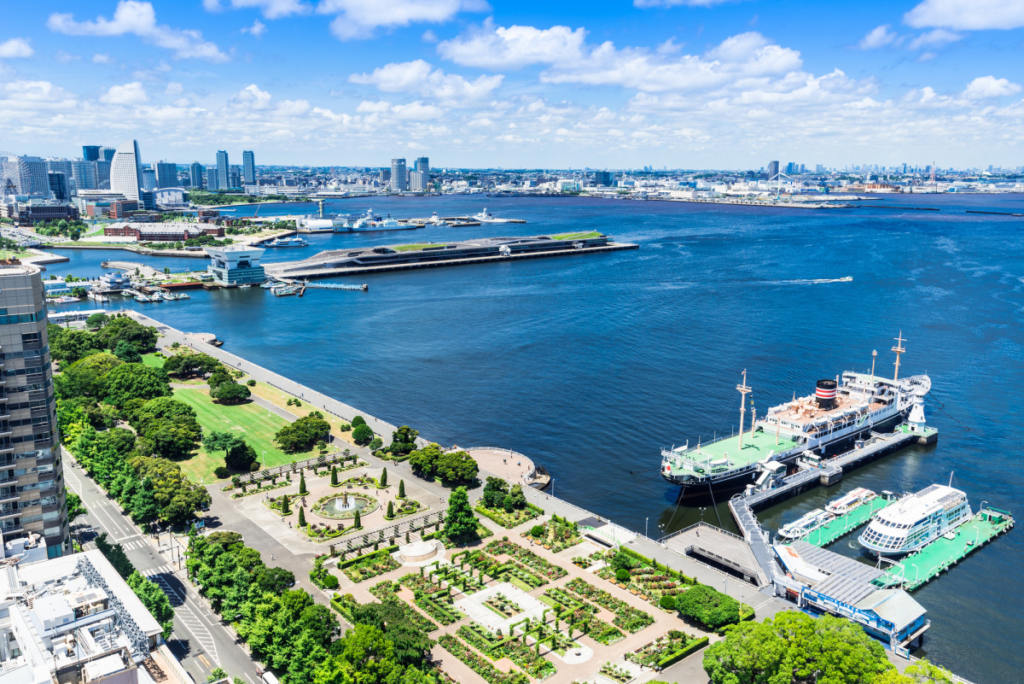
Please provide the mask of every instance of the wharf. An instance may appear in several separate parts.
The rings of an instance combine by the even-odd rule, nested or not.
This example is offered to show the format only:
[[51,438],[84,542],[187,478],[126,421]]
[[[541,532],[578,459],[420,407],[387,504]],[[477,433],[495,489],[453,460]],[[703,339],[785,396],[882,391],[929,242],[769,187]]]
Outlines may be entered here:
[[765,573],[747,541],[743,538],[706,523],[701,522],[662,538],[659,542],[668,549],[683,557],[693,557],[713,565],[723,566],[736,573],[742,575],[744,580],[760,588],[767,585],[771,582],[770,575]]
[[895,498],[890,500],[878,496],[867,504],[862,504],[845,515],[838,517],[814,530],[804,537],[805,541],[814,546],[823,547],[834,542],[864,525],[878,512],[896,502]]
[[[511,261],[536,258],[589,254],[638,249],[640,245],[628,243],[609,243],[601,246],[576,248],[568,244],[565,249],[505,255],[499,255],[421,262],[409,262],[376,266],[333,268],[313,268],[307,271],[289,271],[288,277],[292,279],[321,278],[428,268]],[[275,276],[278,268],[288,266],[289,262],[265,263],[265,269],[268,275]]]
[[[1009,531],[1014,525],[1014,520],[1009,512],[991,508],[984,508],[968,521],[952,532],[952,538],[940,537],[888,569],[883,576],[873,580],[873,584],[882,588],[899,586],[908,591],[913,591],[931,580],[998,536]],[[909,577],[908,568],[913,568],[913,578]]]

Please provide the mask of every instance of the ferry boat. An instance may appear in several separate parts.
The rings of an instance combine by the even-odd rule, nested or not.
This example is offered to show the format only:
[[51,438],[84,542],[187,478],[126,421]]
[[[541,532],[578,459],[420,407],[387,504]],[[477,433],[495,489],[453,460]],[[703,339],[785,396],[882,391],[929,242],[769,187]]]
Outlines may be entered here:
[[879,512],[857,540],[871,555],[892,556],[903,555],[919,549],[938,538],[948,534],[972,518],[972,512],[964,492],[945,485],[932,484],[919,492],[909,495]]
[[381,221],[372,224],[375,230],[394,230],[401,227],[400,223],[389,215],[388,217]]
[[298,294],[301,288],[294,285],[283,284],[275,287],[270,291],[276,296],[279,297],[294,295]]
[[295,237],[276,238],[264,244],[267,247],[303,247],[308,246],[309,243],[303,238],[295,236]]
[[778,533],[780,537],[788,539],[797,539],[802,537],[834,519],[834,515],[822,509],[814,509],[793,522],[781,527]]
[[45,301],[50,304],[61,304],[76,303],[80,301],[80,299],[76,297],[68,296],[59,296],[57,297],[49,298]]
[[481,223],[506,223],[510,221],[507,219],[496,218],[484,208],[483,211],[471,217],[472,219]]
[[275,287],[279,284],[275,281],[269,280],[260,284],[261,289],[270,289]]
[[826,505],[825,510],[835,516],[843,516],[859,507],[860,505],[868,503],[878,497],[873,491],[865,488],[857,488],[832,501]]
[[[739,433],[712,441],[661,450],[661,475],[668,482],[681,486],[679,499],[715,497],[720,494],[740,491],[763,476],[768,463],[777,462],[793,467],[800,456],[809,451],[817,458],[832,457],[850,447],[856,439],[865,438],[873,431],[880,432],[895,429],[913,410],[915,419],[924,420],[923,398],[932,387],[928,375],[900,377],[899,371],[904,339],[901,333],[893,350],[896,355],[894,378],[875,375],[875,354],[870,373],[848,371],[833,379],[818,380],[814,394],[798,398],[771,408],[760,419],[747,395],[754,391],[746,383],[746,370],[741,384],[735,388],[741,393]],[[748,402],[752,413],[750,427],[744,427]]]

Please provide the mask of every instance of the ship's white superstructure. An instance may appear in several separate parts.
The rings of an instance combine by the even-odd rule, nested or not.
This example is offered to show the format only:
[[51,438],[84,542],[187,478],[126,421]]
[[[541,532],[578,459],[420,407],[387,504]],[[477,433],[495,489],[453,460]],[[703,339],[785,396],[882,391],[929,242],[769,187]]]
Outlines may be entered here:
[[871,553],[879,555],[902,555],[918,549],[971,519],[972,513],[964,492],[945,485],[933,484],[917,493],[906,496],[898,502],[880,511],[872,520],[858,539],[859,543]]
[[802,537],[834,519],[835,516],[821,509],[815,509],[806,514],[795,521],[784,526],[779,531],[779,536],[788,539],[797,539]]
[[835,516],[842,516],[852,511],[861,505],[874,500],[878,496],[872,491],[865,488],[855,488],[855,489],[840,497],[832,501],[827,505],[825,510]]

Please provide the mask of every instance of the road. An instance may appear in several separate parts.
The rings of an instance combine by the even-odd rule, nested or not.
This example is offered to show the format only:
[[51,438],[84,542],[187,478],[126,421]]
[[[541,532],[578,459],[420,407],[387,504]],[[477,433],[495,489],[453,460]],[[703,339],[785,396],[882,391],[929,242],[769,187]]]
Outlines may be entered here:
[[185,581],[183,549],[177,541],[164,534],[159,539],[141,532],[124,512],[83,471],[74,461],[72,456],[65,450],[65,477],[68,488],[81,497],[88,514],[75,520],[73,527],[87,547],[93,547],[94,536],[105,531],[110,542],[121,544],[131,562],[139,572],[159,585],[168,596],[175,611],[174,630],[167,642],[173,653],[196,682],[205,682],[213,669],[219,665],[234,677],[239,677],[251,684],[259,684],[258,667],[235,635],[207,606],[198,596],[194,588]]

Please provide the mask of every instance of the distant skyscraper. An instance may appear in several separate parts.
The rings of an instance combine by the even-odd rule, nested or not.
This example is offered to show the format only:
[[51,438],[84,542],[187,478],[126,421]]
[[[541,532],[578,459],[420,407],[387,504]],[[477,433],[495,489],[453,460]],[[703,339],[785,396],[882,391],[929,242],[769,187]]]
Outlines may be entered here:
[[238,188],[242,186],[242,169],[236,165],[230,167],[229,178],[229,187],[234,188]]
[[251,185],[256,183],[256,169],[253,151],[243,151],[243,179],[245,184]]
[[774,160],[769,162],[767,169],[768,180],[772,180],[779,174],[780,164],[778,160]]
[[379,171],[379,181],[381,185],[389,183],[391,176],[391,168],[381,168]]
[[[70,161],[72,179],[73,179],[76,190],[96,189],[98,187],[97,174],[97,168],[100,162],[96,161]],[[109,164],[103,162],[107,168],[107,179],[109,182]]]
[[216,156],[217,164],[217,169],[218,189],[225,190],[231,187],[230,182],[230,169],[227,151],[218,151]]
[[100,159],[100,146],[88,145],[83,145],[83,159],[86,161],[96,161]]
[[596,186],[605,187],[609,187],[613,184],[614,178],[614,173],[607,171],[594,171],[594,182]]
[[173,163],[159,162],[155,164],[157,188],[165,188],[178,187],[177,170],[177,165]]
[[391,176],[390,181],[391,189],[397,191],[404,191],[408,189],[407,180],[406,160],[403,158],[393,158],[391,164]]
[[202,165],[197,162],[193,162],[190,166],[189,171],[189,178],[191,187],[201,189],[203,186],[203,175],[204,171]]
[[38,157],[18,156],[8,156],[2,165],[2,186],[0,192],[7,188],[8,184],[13,188],[13,192],[20,195],[37,195],[45,198],[50,196],[47,162]]
[[48,172],[48,179],[50,192],[53,198],[60,201],[66,201],[70,199],[67,177],[64,173],[58,172]]
[[131,139],[119,146],[111,164],[110,179],[110,189],[114,192],[118,192],[124,195],[126,199],[139,201],[140,197],[140,192],[143,188],[143,183],[139,149],[137,141]]
[[414,166],[414,170],[422,173],[429,174],[430,170],[429,161],[429,157],[420,157],[415,159]]
[[429,188],[429,173],[418,171],[412,171],[409,175],[410,177],[409,190],[413,192],[427,192]]
[[156,171],[151,168],[144,168],[142,171],[142,189],[146,191],[151,191],[156,189],[157,185],[157,178]]
[[110,189],[110,174],[112,163],[111,161],[103,160],[95,161],[96,173],[96,183],[95,187],[98,189]]
[[116,152],[115,148],[107,147],[100,147],[100,157],[102,161],[112,162],[114,158]]
[[218,182],[218,167],[214,165],[206,168],[207,190],[214,191],[221,189]]

